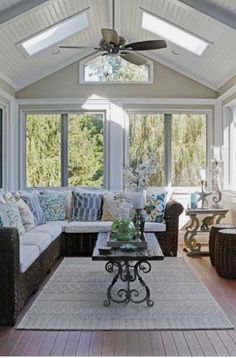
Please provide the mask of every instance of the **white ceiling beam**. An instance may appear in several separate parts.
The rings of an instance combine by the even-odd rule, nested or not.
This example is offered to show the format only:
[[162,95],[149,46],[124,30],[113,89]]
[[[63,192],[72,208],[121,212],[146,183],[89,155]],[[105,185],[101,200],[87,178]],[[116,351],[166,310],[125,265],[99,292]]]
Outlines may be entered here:
[[216,4],[211,3],[205,0],[198,1],[194,0],[177,0],[180,2],[196,10],[201,12],[210,17],[234,29],[236,29],[236,18],[234,13],[232,13],[228,10]]
[[11,20],[20,15],[38,6],[48,2],[48,0],[25,0],[11,6],[0,12],[0,25]]

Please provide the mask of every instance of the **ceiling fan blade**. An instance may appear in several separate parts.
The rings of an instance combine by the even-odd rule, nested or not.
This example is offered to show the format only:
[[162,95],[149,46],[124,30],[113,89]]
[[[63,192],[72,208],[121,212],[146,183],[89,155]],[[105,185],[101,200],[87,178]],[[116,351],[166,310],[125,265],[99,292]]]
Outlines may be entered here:
[[102,32],[103,40],[104,40],[106,44],[111,44],[118,45],[119,43],[119,37],[118,33],[114,30],[103,28],[102,27]]
[[70,49],[97,49],[96,47],[90,46],[59,46],[59,48]]
[[123,59],[131,63],[139,66],[144,65],[147,61],[147,60],[140,56],[136,54],[129,52],[126,54],[122,54],[121,52],[120,57]]
[[166,42],[163,40],[151,40],[147,41],[144,41],[132,43],[125,45],[126,50],[127,49],[131,49],[135,51],[152,50],[164,48],[168,47],[167,46]]

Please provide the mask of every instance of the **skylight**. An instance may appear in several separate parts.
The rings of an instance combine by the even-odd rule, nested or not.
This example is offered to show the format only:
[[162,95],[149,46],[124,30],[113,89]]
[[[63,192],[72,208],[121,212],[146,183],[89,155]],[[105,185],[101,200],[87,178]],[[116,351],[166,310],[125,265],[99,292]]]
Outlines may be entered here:
[[27,53],[27,54],[31,56],[53,45],[54,45],[68,37],[78,32],[83,30],[88,27],[88,20],[87,13],[80,13],[58,24],[40,33],[35,36],[20,43],[20,44],[24,49]]
[[199,56],[201,56],[205,50],[208,45],[207,42],[181,29],[176,26],[148,13],[143,12],[142,23],[142,28],[143,28],[166,39],[187,50]]

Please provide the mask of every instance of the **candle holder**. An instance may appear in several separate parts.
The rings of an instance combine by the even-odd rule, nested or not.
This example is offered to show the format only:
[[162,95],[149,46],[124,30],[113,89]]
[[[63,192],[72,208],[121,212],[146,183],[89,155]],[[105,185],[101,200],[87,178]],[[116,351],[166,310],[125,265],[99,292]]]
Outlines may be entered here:
[[136,213],[134,217],[134,222],[136,230],[135,231],[135,236],[136,240],[142,240],[144,239],[143,235],[144,231],[145,221],[144,216],[142,214],[142,209],[136,209]]
[[213,205],[212,204],[213,208],[218,209],[222,207],[220,204],[220,203],[222,199],[222,194],[221,179],[220,181],[222,171],[221,166],[220,164],[224,161],[212,160],[213,165],[212,174],[212,182],[213,196],[214,194],[212,201],[213,199],[214,204]]

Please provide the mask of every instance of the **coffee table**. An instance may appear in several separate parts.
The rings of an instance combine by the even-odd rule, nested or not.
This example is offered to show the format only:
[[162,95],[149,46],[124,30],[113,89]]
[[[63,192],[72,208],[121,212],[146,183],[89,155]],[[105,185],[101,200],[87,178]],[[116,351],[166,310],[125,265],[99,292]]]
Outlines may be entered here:
[[[104,306],[109,306],[112,301],[118,303],[129,303],[130,301],[137,304],[146,301],[148,306],[153,306],[154,302],[150,298],[150,290],[140,274],[148,274],[151,270],[151,261],[163,260],[164,256],[157,239],[154,233],[145,233],[148,244],[147,250],[138,248],[135,252],[125,252],[119,249],[112,249],[111,253],[107,254],[99,254],[99,248],[106,246],[109,235],[108,233],[99,233],[95,247],[92,256],[92,260],[97,261],[107,261],[105,265],[105,270],[109,273],[113,273],[113,279],[107,290],[107,299],[104,300]],[[145,289],[145,293],[144,297],[140,297],[140,291],[136,288],[132,288],[131,285],[138,279],[141,285]],[[126,284],[126,288],[118,288],[115,290],[115,285],[119,279]]]

